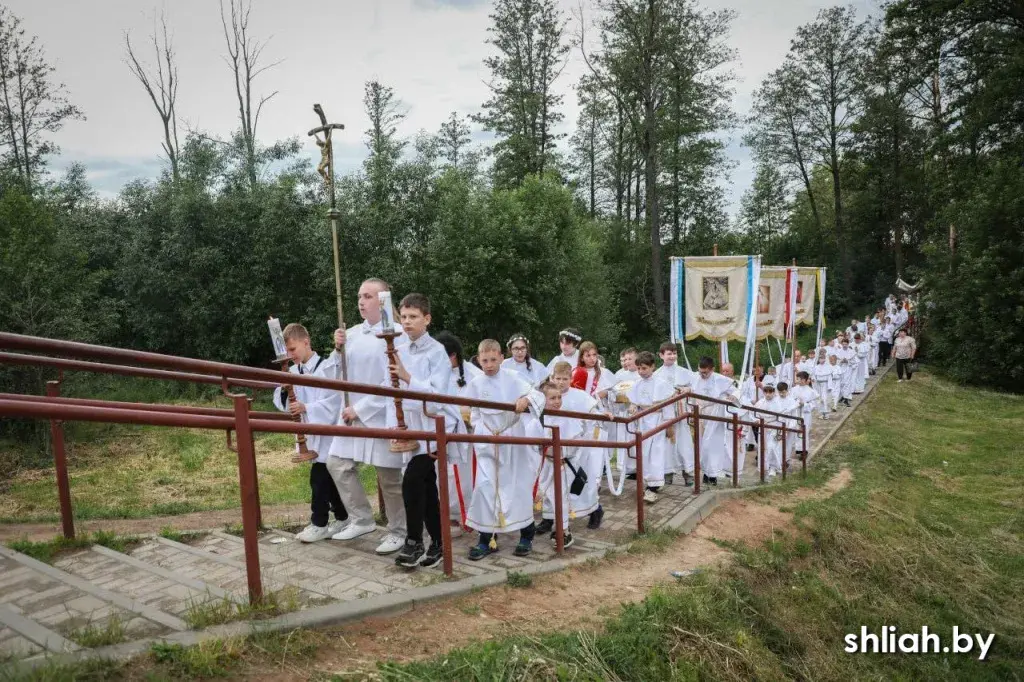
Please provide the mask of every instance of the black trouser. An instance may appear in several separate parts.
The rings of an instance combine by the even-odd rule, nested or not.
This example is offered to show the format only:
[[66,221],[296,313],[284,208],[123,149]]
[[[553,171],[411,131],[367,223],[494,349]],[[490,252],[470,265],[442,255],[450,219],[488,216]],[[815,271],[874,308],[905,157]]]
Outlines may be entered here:
[[890,342],[880,341],[879,344],[879,366],[885,366],[890,356],[892,346]]
[[912,359],[904,359],[896,358],[896,366],[898,378],[903,379],[905,373],[907,381],[912,378],[912,373],[910,369],[910,363],[912,363]]
[[347,519],[348,515],[333,479],[327,469],[326,463],[318,462],[313,462],[311,467],[309,480],[311,491],[311,524],[318,527],[328,526],[329,515],[332,511],[336,519],[342,521]]
[[[532,542],[536,533],[536,524],[531,522],[530,524],[520,530],[520,541]],[[481,531],[479,539],[479,544],[484,545],[488,545],[495,534],[482,532]]]
[[422,544],[424,524],[434,544],[441,544],[441,523],[435,461],[429,454],[420,454],[413,457],[408,464],[403,476],[402,490],[407,522],[407,539]]

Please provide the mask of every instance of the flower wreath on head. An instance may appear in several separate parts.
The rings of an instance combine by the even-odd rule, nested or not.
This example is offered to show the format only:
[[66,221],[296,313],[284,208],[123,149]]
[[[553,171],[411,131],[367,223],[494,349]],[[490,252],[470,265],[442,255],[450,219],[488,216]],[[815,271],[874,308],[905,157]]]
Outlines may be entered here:
[[565,329],[559,332],[559,338],[565,337],[569,339],[574,340],[578,344],[582,342],[582,336],[568,329]]

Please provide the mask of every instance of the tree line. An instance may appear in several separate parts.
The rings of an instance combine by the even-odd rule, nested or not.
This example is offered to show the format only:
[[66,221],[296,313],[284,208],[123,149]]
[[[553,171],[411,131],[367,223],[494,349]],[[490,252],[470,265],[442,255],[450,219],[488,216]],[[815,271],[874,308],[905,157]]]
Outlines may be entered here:
[[[752,111],[742,117],[732,102],[738,54],[727,45],[735,12],[709,10],[694,0],[593,0],[582,15],[566,16],[554,0],[494,0],[488,35],[489,96],[477,112],[454,112],[434,130],[406,137],[398,132],[410,106],[387,82],[368,81],[363,94],[367,156],[360,170],[337,178],[343,277],[348,300],[361,278],[383,276],[401,293],[420,290],[432,295],[435,323],[470,341],[524,331],[541,351],[553,349],[558,329],[573,324],[611,353],[627,343],[651,343],[665,336],[669,256],[760,252],[767,262],[828,266],[828,314],[844,316],[884,297],[897,277],[926,283],[930,357],[957,379],[1017,390],[1024,365],[1024,191],[1021,74],[1024,70],[1024,18],[1011,3],[889,2],[882,17],[859,17],[848,7],[828,8],[797,30],[784,61],[756,89]],[[55,179],[45,169],[58,150],[51,137],[67,121],[81,117],[36,38],[27,38],[16,16],[0,12],[0,329],[256,365],[269,362],[266,315],[304,322],[323,340],[334,326],[333,269],[323,184],[300,152],[305,140],[261,141],[259,115],[278,93],[261,91],[259,76],[275,66],[271,46],[249,30],[250,7],[242,0],[220,5],[227,72],[238,106],[238,130],[228,138],[178,128],[176,52],[162,18],[146,41],[125,34],[125,72],[153,105],[155,135],[166,161],[161,177],[130,182],[114,200],[99,200],[79,165]],[[758,167],[737,216],[729,218],[723,186],[731,166],[725,152],[729,136],[742,136]],[[38,374],[0,367],[3,383],[38,391]],[[571,84],[581,108],[572,133],[564,137],[564,93]],[[576,54],[587,67],[578,84],[565,83],[564,64]],[[490,145],[472,144],[473,126],[494,134]]]

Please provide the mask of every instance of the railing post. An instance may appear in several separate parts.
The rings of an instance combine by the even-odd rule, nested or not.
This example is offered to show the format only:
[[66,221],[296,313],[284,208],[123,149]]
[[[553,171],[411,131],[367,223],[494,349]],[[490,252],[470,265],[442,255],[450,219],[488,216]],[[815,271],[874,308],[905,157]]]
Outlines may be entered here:
[[697,495],[701,492],[701,467],[700,446],[701,442],[700,421],[700,413],[699,406],[695,404],[693,406],[694,432],[693,436],[694,448],[694,494]]
[[565,512],[563,505],[563,469],[562,448],[560,434],[560,427],[552,426],[552,455],[554,498],[554,512],[555,552],[560,555],[564,553],[564,535],[563,520]]
[[788,427],[784,420],[781,426],[782,440],[781,462],[782,470],[782,480],[786,481],[787,457],[787,439]]
[[446,576],[451,577],[453,573],[453,559],[451,537],[450,514],[450,505],[448,483],[447,435],[444,415],[435,416],[436,450],[438,475],[439,509],[441,520],[441,538],[443,557],[443,569]]
[[739,418],[738,413],[733,413],[733,449],[732,468],[733,486],[734,488],[738,487],[738,464],[739,442]]
[[803,424],[802,440],[803,444],[803,453],[801,457],[802,473],[803,477],[806,477],[807,469],[807,458],[809,455],[809,451],[807,441],[807,430],[808,430],[806,418]]
[[643,464],[643,439],[642,432],[637,431],[634,437],[635,441],[636,475],[636,493],[637,515],[637,532],[641,534],[645,533],[645,517],[644,494],[645,488]]
[[232,395],[235,413],[235,429],[237,433],[239,473],[246,571],[250,604],[260,603],[263,597],[263,588],[261,579],[258,536],[260,511],[257,491],[258,485],[255,467],[254,442],[249,419],[249,403],[246,395]]
[[760,473],[760,481],[763,485],[765,481],[766,471],[766,449],[765,445],[766,435],[765,422],[763,417],[759,417],[759,424],[758,441],[759,451]]
[[[62,420],[50,420],[51,435],[58,492],[63,535],[68,539],[73,539],[75,536],[71,498]],[[48,381],[46,389],[48,397],[55,398],[60,396],[60,381]]]

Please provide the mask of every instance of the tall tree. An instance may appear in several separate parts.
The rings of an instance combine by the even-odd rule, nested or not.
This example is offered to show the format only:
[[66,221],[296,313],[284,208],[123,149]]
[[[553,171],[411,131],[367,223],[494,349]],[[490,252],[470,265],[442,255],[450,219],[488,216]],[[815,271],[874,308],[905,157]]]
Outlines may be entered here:
[[220,0],[222,27],[228,54],[227,60],[233,74],[235,91],[239,112],[241,144],[243,148],[245,170],[251,187],[255,188],[258,181],[258,156],[256,132],[262,107],[279,92],[277,91],[261,96],[253,93],[253,84],[257,77],[281,61],[261,65],[261,57],[267,43],[255,39],[249,32],[251,1],[241,0],[229,0],[229,11],[225,13],[224,2]]
[[802,83],[807,97],[805,107],[812,148],[819,161],[829,169],[832,175],[834,226],[840,256],[843,289],[848,301],[853,299],[853,274],[848,242],[848,228],[844,221],[842,182],[842,167],[844,153],[852,142],[852,128],[860,109],[859,77],[868,57],[867,22],[858,22],[853,7],[834,7],[820,11],[814,21],[799,27],[789,55],[798,81]]
[[0,6],[0,144],[4,149],[4,165],[13,172],[27,192],[32,192],[37,174],[45,164],[45,158],[59,149],[48,137],[62,128],[67,121],[85,118],[80,109],[69,101],[65,85],[54,81],[55,68],[47,60],[43,49],[35,36],[28,38],[20,20],[5,7]]
[[559,110],[563,97],[555,91],[554,85],[564,68],[570,47],[564,36],[567,20],[557,6],[556,0],[496,0],[488,41],[498,52],[483,62],[491,72],[491,98],[484,103],[482,113],[475,115],[474,120],[496,134],[494,173],[495,184],[499,187],[517,187],[528,174],[541,174],[555,162],[555,143],[561,136],[553,131],[564,116]]
[[774,165],[758,163],[752,186],[742,196],[740,216],[742,224],[750,239],[753,250],[766,256],[773,253],[773,246],[776,241],[787,229],[790,208],[786,180]]
[[470,129],[464,117],[460,117],[457,112],[452,111],[448,120],[441,124],[436,140],[441,155],[452,168],[459,169],[460,161],[464,161],[468,146],[471,140]]
[[147,93],[161,120],[164,136],[162,147],[170,163],[172,178],[176,184],[179,179],[179,146],[176,107],[178,87],[178,74],[174,50],[169,37],[165,16],[161,14],[159,31],[155,28],[150,37],[155,57],[155,72],[140,62],[133,49],[128,32],[124,35],[128,67]]
[[580,106],[576,132],[570,140],[573,168],[576,174],[579,187],[587,203],[589,213],[592,218],[597,216],[598,196],[604,170],[604,157],[607,151],[604,145],[603,131],[606,126],[605,121],[610,112],[608,97],[597,85],[592,78],[582,78],[577,87],[577,95]]

